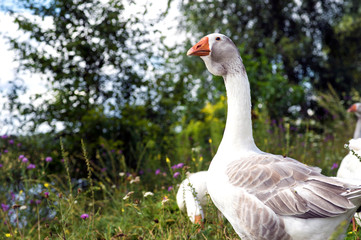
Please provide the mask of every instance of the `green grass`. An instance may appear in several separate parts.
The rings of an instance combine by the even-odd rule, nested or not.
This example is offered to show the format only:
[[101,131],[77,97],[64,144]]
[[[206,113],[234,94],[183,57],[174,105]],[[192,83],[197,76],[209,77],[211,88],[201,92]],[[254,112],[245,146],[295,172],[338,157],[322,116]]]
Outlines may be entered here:
[[[0,211],[0,239],[239,239],[228,222],[217,217],[217,211],[210,200],[205,210],[206,220],[204,230],[191,223],[186,215],[177,208],[176,197],[177,186],[185,176],[186,171],[194,172],[207,169],[210,159],[205,159],[196,152],[188,149],[193,158],[184,160],[185,166],[176,170],[170,167],[178,163],[167,157],[164,167],[159,158],[151,159],[155,167],[142,169],[142,173],[133,171],[126,166],[125,156],[120,153],[113,152],[106,147],[96,155],[96,161],[88,159],[86,142],[82,142],[82,156],[76,160],[64,148],[62,144],[53,151],[55,156],[51,162],[46,162],[40,152],[38,159],[30,159],[25,164],[19,156],[28,154],[14,143],[9,145],[9,138],[1,139],[0,200],[3,205]],[[292,157],[307,164],[321,167],[324,174],[332,176],[336,174],[337,169],[332,169],[333,163],[339,163],[348,151],[343,146],[348,141],[347,135],[339,131],[333,132],[330,138],[328,131],[318,135],[309,121],[298,128],[307,129],[301,133],[293,128],[290,122],[262,124],[267,121],[260,117],[255,123],[255,138],[258,145],[262,150]],[[87,173],[83,178],[75,178],[79,169],[74,169],[74,161],[79,161],[83,171]],[[350,227],[346,239],[356,239],[361,236],[361,230],[354,234]],[[215,153],[217,146],[213,144],[214,141],[207,140],[210,145],[211,154]],[[30,161],[37,166],[32,169],[28,169]],[[172,177],[177,170],[181,174],[176,178]],[[160,174],[155,174],[156,168],[160,168]],[[89,217],[80,218],[85,213]]]

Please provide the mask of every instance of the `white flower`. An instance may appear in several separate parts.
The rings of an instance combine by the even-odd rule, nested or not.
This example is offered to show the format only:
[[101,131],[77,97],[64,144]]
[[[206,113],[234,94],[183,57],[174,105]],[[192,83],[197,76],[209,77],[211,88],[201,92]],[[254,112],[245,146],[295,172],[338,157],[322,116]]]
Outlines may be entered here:
[[23,210],[27,209],[27,206],[23,205],[22,206],[21,205],[19,209],[21,210]]
[[153,196],[155,194],[151,192],[146,192],[145,194],[144,192],[144,197],[151,196]]
[[123,200],[125,200],[129,198],[134,192],[135,191],[130,191],[132,192],[128,192],[123,198]]
[[124,172],[120,172],[119,175],[120,176],[122,177],[126,174]]
[[133,178],[130,182],[130,184],[136,183],[140,182],[140,178],[138,175],[137,178],[136,176],[134,180]]
[[164,196],[163,200],[162,201],[162,205],[163,205],[170,200],[169,199],[167,196]]

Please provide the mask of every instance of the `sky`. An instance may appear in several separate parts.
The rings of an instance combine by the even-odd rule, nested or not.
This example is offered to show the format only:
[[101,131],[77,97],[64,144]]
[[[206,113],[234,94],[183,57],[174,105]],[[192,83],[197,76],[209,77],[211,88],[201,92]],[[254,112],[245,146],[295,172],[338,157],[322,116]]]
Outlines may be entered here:
[[[24,102],[29,102],[29,96],[36,94],[41,94],[45,98],[50,97],[45,85],[45,82],[40,74],[33,74],[21,72],[20,73],[16,72],[19,65],[15,60],[15,54],[8,48],[10,47],[4,36],[7,35],[14,37],[26,38],[22,33],[17,30],[17,25],[13,23],[13,18],[7,13],[0,9],[0,67],[1,71],[0,78],[0,110],[6,99],[1,97],[1,93],[9,91],[9,86],[8,82],[15,79],[20,82],[21,80],[28,90],[20,99]],[[157,24],[156,28],[167,36],[166,44],[171,45],[176,43],[180,43],[185,36],[179,34],[176,29],[177,23],[176,19],[179,15],[178,6],[180,0],[172,1],[168,16],[162,22],[162,24]],[[168,0],[138,0],[135,5],[127,9],[127,13],[136,13],[140,6],[146,4],[148,7],[148,12],[145,18],[154,19],[166,10]],[[11,113],[2,110],[0,113],[0,135],[9,134],[16,134],[19,130],[19,123],[15,122],[11,124],[5,124],[3,120]],[[0,0],[0,6],[6,6],[10,7],[14,5],[13,0]],[[40,23],[44,26],[51,25],[51,19],[46,19]],[[41,126],[38,130],[40,132],[45,132],[49,129],[45,126]]]

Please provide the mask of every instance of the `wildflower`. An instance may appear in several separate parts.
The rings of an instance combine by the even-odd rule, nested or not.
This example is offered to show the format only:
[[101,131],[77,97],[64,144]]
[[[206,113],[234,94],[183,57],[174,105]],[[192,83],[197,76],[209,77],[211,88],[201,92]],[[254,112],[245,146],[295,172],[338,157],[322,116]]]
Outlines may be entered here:
[[123,198],[123,200],[127,200],[133,193],[134,195],[134,191],[131,191],[127,193]]
[[123,207],[121,210],[123,213],[125,211]]
[[10,139],[9,142],[9,144],[14,144],[14,140]]
[[21,205],[23,206],[19,206],[21,207],[18,209],[23,210],[27,209],[27,206],[25,205]]
[[138,176],[136,176],[135,179],[130,180],[130,184],[136,183],[140,182],[140,177]]
[[168,175],[166,174],[168,173],[164,172],[161,174],[165,177]]
[[81,215],[82,220],[83,219],[85,219],[89,218],[89,215],[85,213]]
[[192,160],[194,162],[197,160],[193,157]]
[[44,195],[45,198],[48,198],[49,196],[49,192],[45,192]]
[[173,186],[169,186],[168,189],[169,193],[170,192],[173,190]]
[[169,163],[170,163],[170,160],[167,156],[166,158],[166,162]]
[[44,187],[48,188],[49,187],[49,183],[44,183]]
[[120,172],[119,175],[120,176],[122,177],[126,174],[124,172]]
[[174,178],[176,178],[181,175],[180,174],[179,172],[175,172],[173,175]]
[[172,166],[171,165],[172,170],[178,169],[177,168],[177,164]]
[[31,164],[31,162],[27,167],[27,169],[34,169],[36,167],[35,164]]
[[3,167],[3,164],[0,164],[0,168]]
[[144,197],[151,196],[155,195],[151,192],[146,192],[145,194],[144,192]]
[[20,190],[19,193],[19,195],[22,195],[23,194],[23,190]]
[[160,169],[156,169],[155,174],[156,175],[160,174],[161,172],[161,170]]
[[145,172],[141,169],[139,172],[139,175],[143,175],[144,173]]
[[163,205],[170,200],[169,199],[167,196],[164,196],[162,201],[162,205]]
[[61,161],[63,164],[65,160],[63,159],[61,159]]
[[5,235],[8,239],[9,238],[12,236],[10,233],[6,233]]
[[20,155],[19,158],[20,160],[24,158],[24,155]]
[[208,140],[210,144],[212,143],[212,139],[210,137],[209,140]]
[[22,160],[23,163],[27,163],[28,161],[29,160],[25,157],[23,157]]
[[337,163],[333,163],[332,168],[331,166],[331,170],[336,169],[338,168],[338,164]]
[[1,207],[4,212],[5,212],[9,210],[10,206],[6,204],[3,204],[2,202]]
[[202,162],[203,160],[203,156],[201,156],[200,155],[199,162]]
[[19,147],[23,144],[19,143],[18,142],[17,147]]
[[8,150],[6,149],[5,148],[4,153],[8,153]]
[[46,163],[47,162],[51,162],[52,161],[52,157],[49,156],[45,158]]
[[38,206],[41,202],[41,200],[37,199],[36,201],[35,199],[35,202]]
[[2,135],[1,138],[3,139],[5,139],[9,136],[5,135]]
[[182,168],[184,165],[184,163],[179,163],[178,165],[177,163],[177,168]]

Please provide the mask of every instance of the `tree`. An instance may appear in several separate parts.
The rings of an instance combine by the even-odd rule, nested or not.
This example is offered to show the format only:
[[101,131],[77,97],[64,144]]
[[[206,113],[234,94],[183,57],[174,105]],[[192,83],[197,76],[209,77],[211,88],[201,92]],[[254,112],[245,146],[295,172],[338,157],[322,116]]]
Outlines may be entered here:
[[[243,0],[231,1],[224,0],[220,1],[185,1],[181,6],[181,10],[184,16],[182,20],[182,28],[193,33],[196,38],[214,32],[221,32],[233,39],[236,44],[244,50],[243,54],[249,54],[256,61],[262,61],[263,53],[272,66],[278,66],[284,73],[285,78],[290,83],[283,87],[291,89],[296,85],[306,89],[317,90],[327,90],[327,84],[331,84],[341,92],[350,92],[350,86],[359,86],[360,80],[355,73],[359,71],[359,61],[361,52],[358,47],[360,27],[359,23],[360,2],[350,0],[341,1],[333,0],[317,0],[295,1],[282,0],[260,1]],[[262,91],[257,82],[262,76],[258,74],[252,85],[252,91]],[[302,107],[304,114],[309,106],[310,102],[307,98],[297,103]],[[289,112],[282,110],[271,117],[277,117],[289,114]],[[258,95],[252,95],[253,103],[257,103]],[[292,95],[292,91],[285,96]],[[272,86],[271,80],[268,85]]]
[[[162,69],[162,60],[161,51],[155,51],[151,41],[149,30],[153,23],[146,22],[140,17],[148,11],[145,6],[137,13],[132,14],[125,10],[134,3],[118,0],[102,1],[98,0],[82,1],[56,0],[41,2],[34,0],[19,0],[17,11],[9,10],[14,17],[19,29],[29,36],[30,41],[8,37],[13,50],[17,52],[17,60],[22,65],[20,69],[44,74],[49,90],[49,96],[45,97],[38,95],[32,96],[31,103],[21,104],[19,96],[20,86],[14,85],[13,90],[9,95],[10,104],[6,107],[13,111],[18,110],[31,126],[30,132],[35,131],[42,123],[51,127],[51,132],[64,137],[69,141],[69,151],[79,151],[80,138],[95,146],[100,143],[99,138],[117,140],[116,146],[122,149],[128,161],[133,167],[138,160],[136,150],[141,145],[164,149],[165,135],[169,133],[174,118],[168,117],[166,122],[163,117],[169,115],[175,103],[171,97],[168,108],[159,103],[166,101],[165,96],[159,97],[161,92],[168,92],[161,87],[155,87],[157,78],[163,78],[156,70],[149,76],[148,67],[155,65]],[[147,144],[154,139],[159,139],[160,145]],[[168,85],[172,79],[162,79]],[[50,26],[46,26],[44,22],[50,22]],[[40,100],[41,104],[34,104]],[[93,151],[91,156],[96,156]]]

